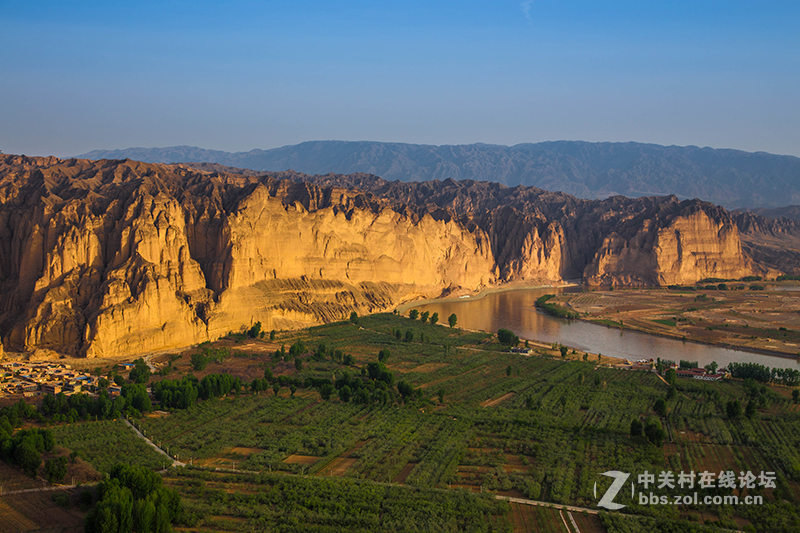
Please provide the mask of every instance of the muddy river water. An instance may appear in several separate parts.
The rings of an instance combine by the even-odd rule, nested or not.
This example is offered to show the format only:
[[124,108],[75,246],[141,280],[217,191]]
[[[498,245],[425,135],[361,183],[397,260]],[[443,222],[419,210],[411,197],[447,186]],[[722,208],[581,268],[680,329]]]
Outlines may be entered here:
[[542,294],[581,290],[577,287],[513,290],[486,294],[480,297],[463,298],[455,301],[436,301],[415,306],[419,311],[439,312],[440,323],[447,324],[447,316],[456,313],[459,327],[496,333],[499,328],[506,328],[515,332],[519,337],[551,343],[557,342],[584,351],[633,360],[646,358],[696,361],[702,366],[715,361],[722,367],[731,362],[754,362],[771,367],[800,369],[800,364],[796,359],[773,356],[671,339],[578,321],[569,321],[552,317],[537,311],[533,304]]

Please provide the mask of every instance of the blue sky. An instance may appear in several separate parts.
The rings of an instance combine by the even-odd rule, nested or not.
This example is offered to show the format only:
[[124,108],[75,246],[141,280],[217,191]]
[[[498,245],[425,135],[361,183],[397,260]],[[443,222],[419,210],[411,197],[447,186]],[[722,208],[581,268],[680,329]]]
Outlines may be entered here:
[[2,105],[0,148],[7,153],[68,156],[99,148],[188,145],[239,152],[323,139],[390,141],[435,144],[491,143],[506,144],[551,140],[630,141],[722,147],[800,156],[800,1],[503,1],[244,1],[0,1],[0,101]]

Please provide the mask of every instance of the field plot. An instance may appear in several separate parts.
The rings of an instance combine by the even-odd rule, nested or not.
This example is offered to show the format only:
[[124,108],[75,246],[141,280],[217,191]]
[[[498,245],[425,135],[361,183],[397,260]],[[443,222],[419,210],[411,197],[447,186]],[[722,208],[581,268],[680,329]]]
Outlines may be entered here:
[[592,514],[576,512],[572,512],[570,513],[578,526],[580,533],[606,533],[606,529],[604,528],[600,519],[596,514]]
[[350,468],[358,461],[355,459],[343,457],[336,457],[317,472],[317,475],[322,476],[336,476],[340,477],[345,475]]
[[[565,526],[559,510],[555,508],[523,504],[515,503],[510,504],[511,510],[511,517],[514,533],[573,533],[571,525],[569,529]],[[601,533],[605,533],[605,529],[599,529]],[[580,533],[584,533],[583,528]],[[568,517],[566,522],[569,524]]]
[[11,497],[0,497],[0,531],[7,532],[15,532],[30,531],[38,529],[38,525],[16,509],[16,506],[10,501]]
[[[58,506],[52,499],[53,492],[47,491],[0,497],[0,531],[7,532],[15,532],[34,531],[38,532],[51,531],[63,533],[79,533],[83,531],[84,522],[83,513],[73,506],[67,509]],[[64,491],[69,495],[74,499],[72,492]]]
[[[708,342],[716,342],[795,355],[800,353],[800,316],[796,312],[800,305],[799,291],[782,290],[782,283],[766,283],[766,290],[750,291],[748,283],[729,282],[722,291],[717,283],[686,291],[666,290],[646,290],[598,291],[591,293],[563,293],[551,302],[566,303],[585,317],[599,323],[658,334]],[[738,285],[745,290],[728,290]]]
[[[280,475],[245,475],[215,474],[189,469],[170,471],[165,482],[180,492],[186,508],[201,518],[192,530],[199,531],[296,531],[315,532],[346,531],[355,533],[381,531],[403,532],[420,531],[506,531],[508,504],[485,495],[476,495],[461,491],[448,491],[400,487],[358,480]],[[246,493],[239,490],[242,485],[250,488]]]
[[288,457],[284,462],[288,464],[294,464],[311,465],[315,463],[320,460],[320,457],[301,455],[297,454],[293,454]]
[[35,488],[41,488],[41,482],[27,475],[17,466],[13,466],[0,460],[0,487],[2,487],[2,492],[7,492],[11,491]]
[[139,437],[122,420],[112,421],[86,422],[52,427],[56,444],[73,451],[77,452],[79,457],[92,465],[98,472],[107,472],[118,462],[161,470],[164,466],[165,458]]
[[480,403],[481,407],[491,407],[495,406],[508,399],[514,396],[514,392],[507,393],[500,397],[492,400],[486,400]]

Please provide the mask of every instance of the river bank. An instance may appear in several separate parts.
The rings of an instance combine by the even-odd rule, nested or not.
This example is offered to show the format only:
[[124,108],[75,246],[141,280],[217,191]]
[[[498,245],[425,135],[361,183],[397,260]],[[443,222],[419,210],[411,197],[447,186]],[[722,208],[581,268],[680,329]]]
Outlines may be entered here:
[[418,306],[423,306],[432,304],[451,303],[480,300],[490,295],[515,291],[555,289],[562,290],[569,287],[580,287],[583,285],[579,281],[569,280],[559,284],[531,285],[515,283],[492,287],[468,294],[464,295],[440,298],[414,300],[401,303],[396,309],[398,313],[403,313]]
[[[724,366],[731,362],[753,362],[774,368],[797,368],[796,359],[772,350],[725,344],[721,333],[708,331],[708,336],[700,342],[682,338],[684,322],[680,325],[680,336],[665,334],[655,329],[653,334],[641,329],[636,321],[655,319],[671,325],[655,323],[665,330],[672,327],[678,309],[654,305],[646,311],[654,316],[632,318],[630,312],[639,313],[641,309],[629,307],[628,294],[618,294],[624,291],[574,291],[579,288],[574,285],[552,286],[535,288],[514,286],[513,290],[487,291],[481,297],[436,299],[427,301],[419,300],[404,306],[404,310],[415,308],[420,311],[437,312],[442,323],[452,313],[456,314],[458,327],[493,333],[500,328],[510,329],[521,338],[542,343],[541,349],[560,344],[584,353],[596,354],[621,360],[660,359],[697,361],[702,367],[714,361]],[[567,320],[555,318],[538,311],[535,307],[536,298],[549,293],[559,294],[558,300],[584,299],[584,309],[572,309],[581,312],[581,320]],[[654,291],[648,294],[656,301],[664,299],[664,293]],[[586,307],[596,307],[595,312],[585,317]],[[688,306],[697,306],[691,298],[683,302]],[[706,333],[706,322],[696,327]],[[598,315],[608,323],[597,322]],[[709,342],[711,334],[718,337]],[[622,329],[618,323],[621,319],[623,323]]]

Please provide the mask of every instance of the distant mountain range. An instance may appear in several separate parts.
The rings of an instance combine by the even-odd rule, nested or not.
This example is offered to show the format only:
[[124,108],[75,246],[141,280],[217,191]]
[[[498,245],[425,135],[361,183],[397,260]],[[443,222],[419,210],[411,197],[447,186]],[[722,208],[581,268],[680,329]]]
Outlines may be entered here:
[[259,171],[280,171],[290,169],[308,174],[349,173],[371,173],[387,180],[418,181],[454,179],[498,182],[508,186],[529,185],[552,191],[561,191],[583,198],[602,198],[615,195],[634,197],[674,194],[681,198],[698,198],[730,208],[775,208],[800,203],[800,158],[759,152],[753,153],[736,150],[671,146],[637,143],[593,143],[578,141],[560,141],[508,146],[483,144],[434,146],[397,143],[332,141],[312,141],[278,148],[235,153],[184,146],[161,148],[131,148],[120,150],[96,150],[77,157],[88,159],[130,159],[153,163],[206,162]]

